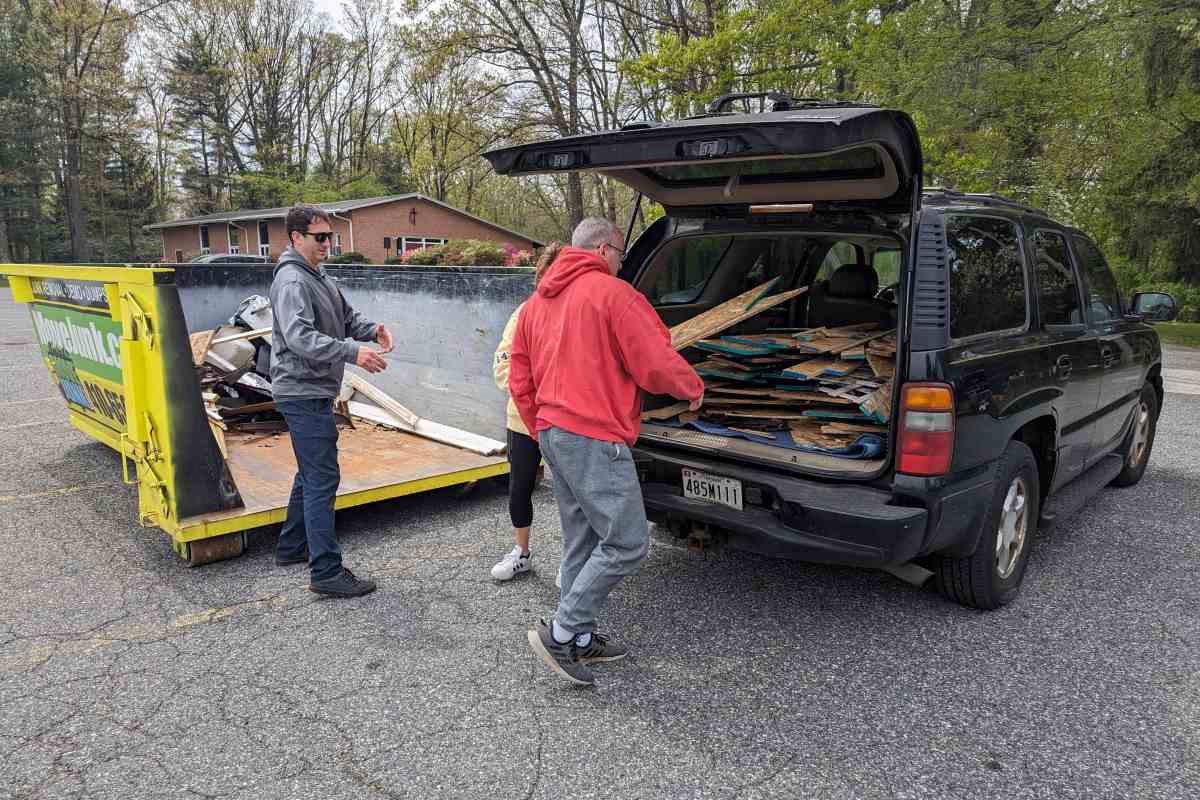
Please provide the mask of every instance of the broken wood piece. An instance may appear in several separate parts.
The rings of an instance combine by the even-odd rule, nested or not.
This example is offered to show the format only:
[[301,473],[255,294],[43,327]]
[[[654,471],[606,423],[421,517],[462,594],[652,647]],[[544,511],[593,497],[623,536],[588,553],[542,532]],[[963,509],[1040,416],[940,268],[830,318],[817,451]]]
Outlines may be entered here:
[[415,429],[421,420],[417,415],[380,389],[356,373],[346,370],[345,379],[349,381],[354,388],[372,401],[378,406],[387,410],[406,425],[410,429]]
[[269,340],[273,331],[273,328],[261,328],[244,331],[236,334],[231,334],[216,338],[210,340],[209,346],[227,343],[241,340],[261,337]]
[[228,429],[227,425],[216,410],[210,407],[206,407],[205,411],[211,425],[213,425],[219,428],[223,431]]
[[886,435],[888,429],[886,426],[863,423],[852,423],[835,421],[822,425],[821,432],[838,433],[874,433]]
[[644,421],[659,421],[669,419],[689,409],[690,403],[686,402],[679,402],[665,407],[643,412],[641,419]]
[[429,439],[487,456],[499,455],[504,452],[505,444],[483,436],[419,418],[415,429],[407,426],[405,422],[384,408],[361,401],[352,400],[347,403],[351,415],[382,426],[410,433]]
[[892,400],[892,384],[889,380],[864,400],[859,407],[863,414],[874,421],[882,423],[888,423],[890,419]]
[[881,378],[891,378],[895,373],[894,353],[891,359],[884,357],[868,350],[866,353],[866,360],[874,375]]
[[793,298],[807,291],[806,287],[766,297],[761,296],[771,288],[778,278],[748,291],[671,328],[672,347],[677,351],[725,330],[768,309]]
[[257,403],[251,403],[240,406],[232,407],[226,407],[218,406],[218,411],[224,419],[231,416],[245,416],[263,412],[276,410],[276,405],[274,401],[268,401]]
[[215,328],[212,330],[202,331],[191,334],[190,341],[192,356],[194,365],[198,367],[205,363],[205,357],[217,332]]
[[219,450],[223,458],[228,459],[228,451],[224,433],[225,426],[210,418],[209,419],[210,428]]

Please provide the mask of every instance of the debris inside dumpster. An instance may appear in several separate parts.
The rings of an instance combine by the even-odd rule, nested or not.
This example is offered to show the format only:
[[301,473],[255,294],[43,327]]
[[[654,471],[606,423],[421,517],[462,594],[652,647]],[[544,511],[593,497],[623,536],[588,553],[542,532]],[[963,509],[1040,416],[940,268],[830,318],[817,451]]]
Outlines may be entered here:
[[[207,416],[222,453],[226,451],[226,435],[240,432],[259,434],[254,441],[266,440],[287,430],[286,422],[276,407],[270,381],[270,354],[273,319],[269,299],[255,294],[243,300],[227,325],[191,334],[192,357],[198,373]],[[339,427],[355,428],[355,419],[365,420],[381,430],[405,432],[487,456],[503,454],[506,444],[489,438],[423,419],[350,368],[346,372],[341,390],[334,403],[334,416]]]

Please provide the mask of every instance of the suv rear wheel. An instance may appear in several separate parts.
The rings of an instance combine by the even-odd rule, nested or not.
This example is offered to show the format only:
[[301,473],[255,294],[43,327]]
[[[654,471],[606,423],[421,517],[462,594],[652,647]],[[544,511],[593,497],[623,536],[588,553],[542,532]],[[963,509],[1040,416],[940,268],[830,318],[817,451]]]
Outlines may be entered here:
[[1016,597],[1026,568],[1040,512],[1040,500],[1037,464],[1031,449],[1022,442],[1010,440],[998,465],[994,494],[984,519],[984,527],[975,551],[967,557],[936,556],[933,560],[936,585],[944,596],[966,606],[989,610],[1005,605]]
[[1155,437],[1158,414],[1158,396],[1154,388],[1149,382],[1143,386],[1135,412],[1133,426],[1125,453],[1125,463],[1121,472],[1109,483],[1113,486],[1120,487],[1132,486],[1140,481],[1146,469]]

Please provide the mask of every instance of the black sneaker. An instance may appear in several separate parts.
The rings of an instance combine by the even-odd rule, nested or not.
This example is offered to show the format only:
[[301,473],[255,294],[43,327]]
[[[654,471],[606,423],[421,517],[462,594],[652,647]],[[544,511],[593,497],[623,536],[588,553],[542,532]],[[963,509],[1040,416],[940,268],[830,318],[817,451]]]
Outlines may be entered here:
[[579,660],[584,663],[594,663],[618,661],[626,657],[629,651],[626,647],[613,643],[605,635],[593,632],[590,643],[585,647],[576,647]]
[[302,554],[295,556],[281,557],[277,552],[275,556],[275,564],[278,566],[286,566],[303,563],[306,564],[309,562],[309,553],[306,549]]
[[555,641],[547,625],[541,624],[527,632],[527,636],[531,649],[541,657],[558,674],[578,685],[594,685],[593,672],[579,660],[574,641],[562,644]]
[[356,578],[349,569],[343,568],[341,573],[331,578],[320,580],[311,580],[310,585],[310,591],[320,594],[342,598],[356,597],[368,594],[376,590],[376,583],[371,580],[363,580]]

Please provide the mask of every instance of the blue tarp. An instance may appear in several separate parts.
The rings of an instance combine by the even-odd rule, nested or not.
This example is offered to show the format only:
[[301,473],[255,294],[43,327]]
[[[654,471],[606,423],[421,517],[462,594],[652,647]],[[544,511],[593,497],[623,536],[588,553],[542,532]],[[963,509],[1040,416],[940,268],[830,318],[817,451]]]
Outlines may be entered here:
[[667,421],[658,423],[677,428],[689,427],[705,433],[739,439],[805,452],[818,453],[838,457],[857,460],[879,458],[886,449],[886,439],[879,434],[867,433],[861,434],[849,445],[843,448],[826,448],[796,442],[788,431],[766,432],[755,434],[733,430],[718,424],[701,420],[683,423],[677,417]]

